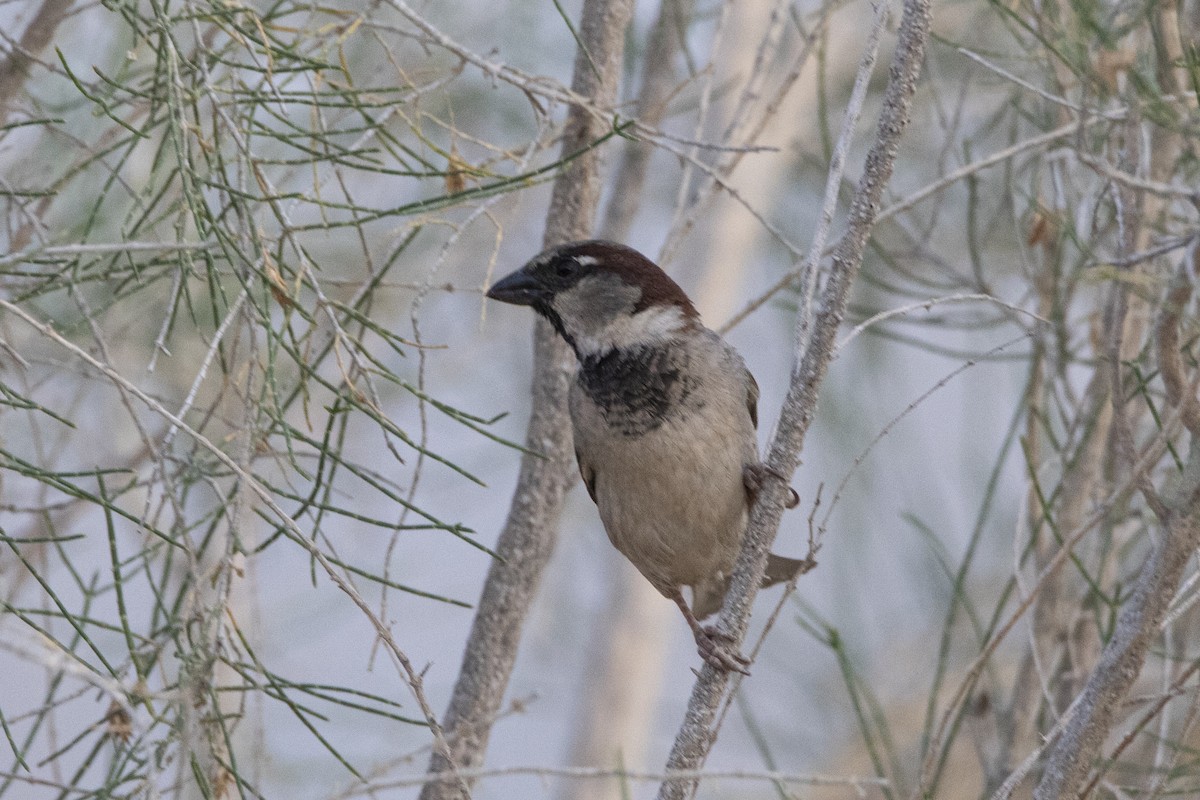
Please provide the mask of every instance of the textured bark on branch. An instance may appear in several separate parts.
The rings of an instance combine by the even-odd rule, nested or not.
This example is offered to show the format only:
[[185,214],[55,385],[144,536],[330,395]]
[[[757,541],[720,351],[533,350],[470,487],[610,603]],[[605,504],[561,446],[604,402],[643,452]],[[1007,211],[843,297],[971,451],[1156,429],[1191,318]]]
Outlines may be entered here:
[[1121,610],[1115,629],[1081,694],[1072,717],[1051,751],[1041,780],[1034,793],[1035,800],[1077,797],[1113,726],[1117,712],[1140,673],[1179,584],[1185,566],[1200,545],[1200,411],[1190,383],[1184,380],[1179,348],[1179,317],[1191,293],[1189,278],[1181,275],[1181,281],[1170,291],[1160,313],[1156,334],[1158,361],[1170,404],[1179,412],[1191,437],[1188,462],[1161,500],[1147,503],[1156,510],[1162,530],[1140,571],[1133,592]]
[[[571,355],[550,326],[539,318],[534,331],[534,374],[531,391],[532,410],[526,438],[527,447],[538,455],[524,455],[508,518],[495,548],[500,558],[491,564],[443,725],[454,762],[435,752],[429,763],[429,773],[443,773],[459,767],[476,768],[483,763],[491,727],[499,711],[517,653],[522,628],[541,576],[554,547],[564,495],[576,479],[566,402]],[[632,0],[585,0],[579,29],[580,41],[574,67],[573,90],[600,108],[613,107],[623,58],[625,33],[632,11]],[[590,235],[600,192],[598,151],[591,149],[570,161],[555,180],[544,237],[546,247]],[[607,121],[576,105],[570,110],[562,144],[564,157],[581,152],[606,132]],[[464,797],[460,784],[436,781],[425,785],[420,800]]]
[[[929,32],[931,15],[929,0],[906,0],[877,130],[853,199],[846,231],[835,250],[831,270],[817,298],[816,315],[801,316],[798,326],[797,351],[790,383],[766,462],[778,473],[789,478],[797,468],[804,439],[815,413],[818,390],[832,356],[835,336],[846,311],[851,286],[861,263],[866,243],[879,208],[881,194],[891,175],[901,135],[905,131]],[[768,482],[755,505],[718,626],[738,644],[742,641],[769,551],[779,527],[785,493],[781,483]],[[690,701],[667,763],[667,771],[695,770],[702,766],[716,737],[713,722],[730,676],[706,665],[694,686]],[[659,800],[682,800],[695,792],[696,778],[667,780],[660,786]]]

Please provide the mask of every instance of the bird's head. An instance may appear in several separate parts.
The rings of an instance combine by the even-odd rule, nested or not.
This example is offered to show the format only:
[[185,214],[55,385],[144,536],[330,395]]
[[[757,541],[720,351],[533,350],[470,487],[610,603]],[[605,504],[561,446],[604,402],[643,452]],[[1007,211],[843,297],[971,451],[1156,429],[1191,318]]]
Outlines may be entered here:
[[580,359],[615,349],[653,345],[699,325],[698,313],[682,288],[655,264],[633,248],[602,240],[588,240],[569,243],[545,250],[520,269],[494,284],[486,294],[489,298],[517,305],[527,305],[547,319],[573,348]]

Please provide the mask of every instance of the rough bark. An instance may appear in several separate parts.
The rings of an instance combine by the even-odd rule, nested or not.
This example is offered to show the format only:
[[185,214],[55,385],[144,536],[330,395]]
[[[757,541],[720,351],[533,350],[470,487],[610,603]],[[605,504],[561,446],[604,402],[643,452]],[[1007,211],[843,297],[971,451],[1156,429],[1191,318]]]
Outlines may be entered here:
[[[1121,610],[1116,627],[1075,703],[1077,708],[1051,750],[1033,798],[1039,800],[1079,795],[1117,718],[1117,712],[1142,671],[1149,650],[1155,641],[1188,560],[1200,545],[1200,405],[1195,396],[1194,384],[1187,380],[1180,354],[1180,317],[1191,298],[1195,264],[1200,247],[1193,247],[1189,260],[1180,269],[1161,306],[1153,340],[1169,406],[1178,413],[1190,435],[1189,459],[1184,469],[1161,495],[1150,474],[1133,474],[1147,504],[1159,519],[1160,535],[1139,572],[1133,592]],[[1121,226],[1119,252],[1126,255],[1144,248],[1168,207],[1163,199],[1122,184],[1114,187]],[[1135,452],[1132,423],[1126,416],[1127,399],[1122,383],[1123,363],[1142,338],[1138,336],[1109,343],[1106,355],[1114,385],[1111,392],[1115,434],[1114,445],[1123,469],[1134,470]],[[1154,180],[1172,174],[1180,145],[1176,133],[1151,127],[1149,174]],[[1164,89],[1178,91],[1182,88],[1175,66],[1179,54],[1176,35],[1168,41],[1157,35],[1153,44],[1157,59],[1157,77]],[[1121,154],[1121,169],[1132,173],[1140,167],[1140,130],[1135,117],[1130,120]],[[1160,30],[1177,27],[1176,4],[1164,3],[1153,18]],[[1137,320],[1147,316],[1139,309],[1130,311],[1125,307],[1131,294],[1124,282],[1116,281],[1111,291],[1122,301],[1121,312]],[[1123,333],[1106,316],[1106,328],[1116,334]]]
[[[847,310],[849,291],[861,263],[867,239],[879,209],[880,198],[892,172],[901,134],[905,130],[929,31],[931,14],[929,0],[906,0],[876,135],[851,205],[846,232],[837,245],[828,279],[818,296],[817,310],[811,321],[802,315],[798,329],[799,346],[788,391],[766,462],[781,475],[789,478],[795,471],[806,434],[815,413],[818,390],[832,356],[836,333]],[[743,640],[748,623],[751,606],[782,516],[785,492],[782,483],[768,482],[756,503],[718,626],[738,644]],[[702,765],[716,737],[712,725],[730,675],[706,665],[697,680],[682,724],[667,763],[668,771],[696,770]],[[658,793],[659,800],[682,800],[692,794],[698,781],[692,778],[666,780]]]
[[1034,793],[1035,800],[1052,800],[1076,796],[1112,727],[1116,711],[1140,673],[1150,646],[1157,637],[1159,629],[1185,566],[1200,543],[1200,507],[1195,494],[1200,484],[1200,446],[1193,440],[1188,467],[1174,498],[1168,501],[1170,512],[1161,540],[1143,566],[1132,596],[1122,609],[1116,629],[1083,691],[1080,705],[1052,751],[1040,783]]
[[[554,547],[564,495],[576,479],[566,401],[570,369],[569,352],[550,326],[539,319],[534,331],[534,370],[531,414],[525,445],[538,455],[524,454],[510,511],[496,546],[499,557],[490,567],[443,725],[454,762],[437,753],[430,759],[428,773],[452,773],[456,767],[470,768],[482,765],[492,725],[500,709],[518,649],[521,631],[541,576]],[[585,0],[579,29],[580,43],[574,66],[573,90],[601,109],[614,106],[624,47],[624,36],[632,11],[632,0]],[[600,192],[598,152],[592,149],[570,161],[555,180],[544,237],[547,246],[590,235]],[[606,132],[610,120],[594,116],[580,106],[570,109],[562,145],[563,156],[578,154]],[[465,797],[460,783],[433,779],[422,789],[421,800]]]
[[1200,404],[1184,374],[1179,351],[1179,316],[1190,295],[1190,278],[1182,278],[1164,303],[1156,333],[1158,360],[1170,404],[1178,410],[1191,436],[1188,462],[1161,501],[1147,497],[1148,504],[1157,510],[1162,531],[1140,572],[1132,594],[1121,610],[1116,628],[1081,694],[1076,711],[1052,749],[1039,784],[1034,793],[1035,800],[1045,800],[1077,796],[1115,722],[1117,711],[1142,670],[1149,649],[1155,640],[1187,563],[1200,545]]

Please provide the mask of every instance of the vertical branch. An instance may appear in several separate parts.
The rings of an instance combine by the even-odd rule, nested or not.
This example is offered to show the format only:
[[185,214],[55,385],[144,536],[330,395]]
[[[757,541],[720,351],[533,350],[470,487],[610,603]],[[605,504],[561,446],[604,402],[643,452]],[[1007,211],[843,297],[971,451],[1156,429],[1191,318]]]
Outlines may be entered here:
[[[1162,529],[1139,573],[1132,594],[1122,607],[1115,628],[1075,703],[1077,709],[1051,750],[1040,782],[1033,795],[1040,800],[1078,794],[1116,720],[1118,709],[1141,672],[1187,562],[1200,541],[1200,415],[1196,415],[1194,391],[1184,379],[1179,338],[1180,314],[1192,296],[1191,276],[1184,265],[1163,300],[1152,339],[1170,408],[1179,414],[1191,437],[1188,461],[1169,489],[1160,493],[1147,470],[1135,471],[1131,476]],[[1161,198],[1141,192],[1123,182],[1112,188],[1117,210],[1119,252],[1124,256],[1147,245],[1147,231],[1155,228],[1167,208]],[[1118,464],[1127,471],[1135,470],[1136,453],[1132,423],[1127,418],[1120,370],[1130,348],[1121,348],[1124,321],[1105,318],[1109,341],[1106,355],[1113,382],[1112,397],[1114,444]],[[1179,146],[1177,133],[1153,125],[1148,131],[1150,156],[1145,167],[1154,181],[1172,173]],[[1178,56],[1177,37],[1153,36],[1158,81],[1166,91],[1178,91],[1178,75],[1171,65]],[[1121,159],[1121,170],[1136,173],[1141,158],[1138,144],[1140,114],[1135,98]],[[1176,4],[1164,3],[1151,15],[1151,27],[1161,31],[1176,27]],[[1119,279],[1111,291],[1120,302],[1118,313],[1124,315],[1127,289]],[[1129,343],[1134,346],[1142,339],[1139,335]]]
[[235,777],[230,771],[229,718],[220,688],[223,665],[229,654],[224,635],[231,599],[235,553],[243,549],[241,542],[251,540],[250,531],[255,522],[254,491],[248,480],[258,434],[257,360],[258,322],[249,303],[240,311],[244,322],[245,350],[232,390],[240,409],[240,418],[233,434],[234,458],[238,468],[226,514],[223,536],[199,545],[192,553],[189,566],[191,583],[186,620],[188,650],[183,653],[177,700],[180,712],[182,753],[179,762],[181,785],[187,787],[185,796],[219,799],[227,797]]
[[[694,0],[661,0],[657,19],[646,44],[643,68],[636,108],[637,123],[648,128],[658,128],[665,117],[668,103],[676,88],[675,57],[682,44],[681,38],[691,18]],[[615,188],[605,209],[602,231],[603,237],[616,241],[625,241],[641,202],[650,160],[654,150],[653,145],[646,141],[628,141],[623,144],[621,157],[613,184]]]
[[1156,333],[1158,363],[1167,387],[1168,401],[1175,406],[1189,429],[1191,440],[1188,462],[1168,493],[1160,499],[1147,496],[1148,504],[1155,510],[1163,530],[1140,571],[1133,592],[1119,614],[1117,625],[1079,699],[1078,708],[1052,750],[1034,797],[1041,800],[1077,795],[1113,725],[1118,708],[1141,671],[1149,649],[1158,632],[1188,560],[1200,544],[1200,418],[1195,397],[1180,390],[1189,385],[1183,378],[1183,366],[1178,347],[1178,329],[1181,310],[1190,296],[1190,285],[1182,282],[1169,292],[1160,312]]
[[[535,324],[531,420],[525,437],[528,448],[538,455],[524,454],[510,511],[496,547],[499,557],[490,567],[444,722],[445,735],[451,744],[453,763],[439,753],[430,758],[429,773],[480,766],[515,660],[522,626],[554,544],[565,492],[575,481],[570,430],[566,409],[570,353],[549,325],[539,319]],[[574,65],[573,90],[600,108],[613,107],[623,57],[625,32],[632,13],[632,0],[585,0],[580,27],[580,44]],[[589,236],[600,194],[599,153],[592,148],[568,164],[555,180],[544,236],[546,246]],[[594,116],[581,106],[571,107],[561,148],[564,156],[580,152],[606,131],[607,119]],[[463,796],[457,785],[433,779],[422,789],[421,800]]]
[[[768,455],[768,465],[787,478],[796,470],[804,439],[815,412],[818,390],[832,356],[835,334],[846,312],[850,289],[862,260],[867,239],[876,217],[882,192],[892,173],[901,135],[905,131],[929,32],[931,16],[929,0],[906,0],[877,130],[850,208],[847,230],[835,250],[831,271],[818,297],[817,311],[809,327],[807,317],[798,319],[798,349],[790,384]],[[771,482],[762,491],[754,508],[718,625],[739,644],[746,633],[750,611],[765,565],[767,554],[777,532],[783,511],[784,488]],[[702,765],[715,739],[712,723],[730,676],[706,665],[695,685],[683,723],[679,731],[667,763],[668,771],[695,770]],[[697,779],[670,779],[661,784],[659,800],[682,800],[695,790]]]

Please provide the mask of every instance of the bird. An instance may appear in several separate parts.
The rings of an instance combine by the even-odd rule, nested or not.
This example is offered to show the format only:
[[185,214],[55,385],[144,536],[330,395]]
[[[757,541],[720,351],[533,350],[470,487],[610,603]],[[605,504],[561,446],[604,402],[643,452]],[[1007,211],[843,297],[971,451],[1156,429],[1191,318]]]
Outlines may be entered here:
[[[630,246],[594,238],[550,247],[487,289],[488,299],[528,307],[547,320],[574,352],[578,367],[570,384],[568,405],[579,472],[611,542],[657,590],[677,605],[690,628],[702,659],[720,671],[748,673],[749,661],[737,651],[731,637],[699,621],[720,610],[748,522],[749,510],[765,480],[782,477],[759,460],[756,434],[759,387],[735,348],[702,324],[699,313],[682,288],[652,261]],[[770,554],[763,587],[793,579],[807,562]],[[692,589],[692,606],[682,594],[683,586]],[[799,501],[790,488],[789,508]]]

